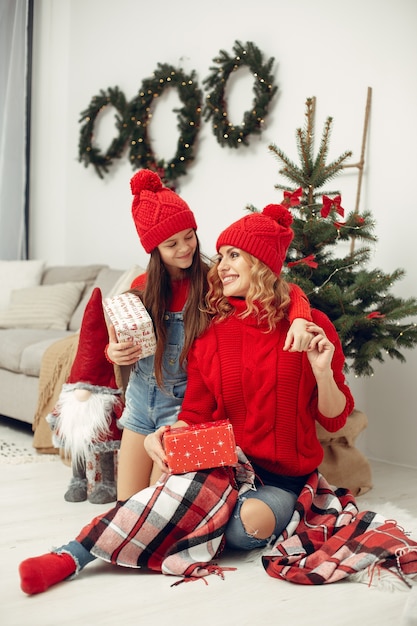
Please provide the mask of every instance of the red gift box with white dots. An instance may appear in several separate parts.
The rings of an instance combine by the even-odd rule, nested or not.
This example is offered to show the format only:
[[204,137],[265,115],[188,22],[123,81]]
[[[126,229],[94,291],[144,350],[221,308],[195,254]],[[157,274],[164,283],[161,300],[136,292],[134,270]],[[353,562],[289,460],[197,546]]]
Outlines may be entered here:
[[186,427],[171,428],[164,433],[164,443],[168,466],[171,473],[176,474],[216,467],[235,465],[237,461],[236,445],[232,426],[228,420],[220,420]]

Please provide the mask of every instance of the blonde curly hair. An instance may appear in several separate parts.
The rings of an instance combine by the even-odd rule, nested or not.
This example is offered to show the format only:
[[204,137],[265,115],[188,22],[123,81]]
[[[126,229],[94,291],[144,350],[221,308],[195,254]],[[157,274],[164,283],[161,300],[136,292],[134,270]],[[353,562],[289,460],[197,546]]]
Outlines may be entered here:
[[[281,319],[283,319],[290,303],[290,288],[288,284],[282,277],[278,277],[268,266],[255,257],[240,249],[240,253],[250,266],[250,286],[245,298],[246,304],[246,310],[239,315],[244,318],[253,314],[258,315],[260,323],[266,321],[269,331],[274,330]],[[233,311],[233,306],[223,293],[223,287],[218,271],[219,258],[210,269],[207,276],[209,287],[206,297],[207,312],[215,317],[217,321],[221,321],[228,317]]]

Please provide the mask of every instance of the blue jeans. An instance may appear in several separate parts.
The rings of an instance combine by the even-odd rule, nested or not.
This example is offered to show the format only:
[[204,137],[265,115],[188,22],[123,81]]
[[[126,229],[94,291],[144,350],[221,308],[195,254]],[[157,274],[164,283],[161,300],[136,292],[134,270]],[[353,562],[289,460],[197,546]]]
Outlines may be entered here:
[[68,544],[64,545],[58,548],[53,551],[58,554],[65,553],[70,554],[74,560],[76,565],[76,569],[75,573],[71,577],[71,578],[76,575],[90,562],[96,559],[82,544],[75,540],[71,540]]
[[[250,550],[266,546],[273,536],[278,537],[285,528],[290,520],[292,516],[297,498],[296,494],[278,487],[267,485],[257,487],[257,491],[250,491],[245,493],[239,497],[234,510],[226,528],[225,536],[226,540],[226,546],[233,549]],[[276,523],[272,536],[264,539],[259,539],[254,536],[247,533],[241,520],[240,513],[241,508],[244,501],[250,498],[254,498],[260,500],[269,506],[273,512],[275,517]]]

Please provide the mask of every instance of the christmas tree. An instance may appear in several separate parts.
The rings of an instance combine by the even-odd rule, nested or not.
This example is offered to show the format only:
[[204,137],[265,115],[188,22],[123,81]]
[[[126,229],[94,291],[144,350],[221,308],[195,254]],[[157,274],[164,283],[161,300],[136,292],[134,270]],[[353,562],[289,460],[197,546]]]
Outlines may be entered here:
[[[280,174],[289,181],[289,185],[276,184],[275,188],[283,191],[283,202],[293,213],[294,238],[287,255],[288,280],[298,284],[308,296],[312,306],[326,313],[337,329],[346,358],[346,371],[352,371],[357,376],[373,375],[372,361],[384,362],[385,355],[406,362],[401,350],[417,345],[417,325],[410,320],[417,312],[417,298],[403,299],[392,294],[392,285],[404,277],[404,269],[397,269],[389,274],[368,267],[372,246],[377,240],[373,232],[375,224],[370,211],[344,211],[340,191],[322,190],[345,166],[352,152],[346,152],[330,163],[326,163],[333,119],[329,116],[325,123],[318,152],[314,156],[314,97],[306,100],[306,120],[304,129],[298,128],[296,134],[300,166],[294,163],[274,143],[268,147],[281,164]],[[248,210],[257,211],[252,205]]]

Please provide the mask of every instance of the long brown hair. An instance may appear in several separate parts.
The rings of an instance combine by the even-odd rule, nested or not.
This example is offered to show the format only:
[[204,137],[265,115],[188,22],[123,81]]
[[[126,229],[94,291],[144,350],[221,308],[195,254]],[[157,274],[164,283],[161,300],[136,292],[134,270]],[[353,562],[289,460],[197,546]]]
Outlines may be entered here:
[[[254,313],[259,316],[260,321],[266,321],[270,331],[275,329],[278,323],[286,314],[290,301],[290,288],[288,284],[281,276],[277,277],[268,266],[255,257],[240,249],[240,252],[250,265],[250,286],[245,298],[247,308],[241,315],[242,319]],[[216,321],[222,321],[232,313],[233,307],[223,292],[223,286],[218,273],[219,260],[210,270],[207,276],[209,287],[206,297],[207,313],[212,316],[216,315]]]
[[[149,262],[146,270],[147,274],[146,285],[143,291],[131,290],[140,296],[153,321],[157,341],[154,362],[155,377],[159,387],[163,390],[163,356],[166,344],[167,332],[164,317],[172,292],[171,280],[160,255],[157,247],[151,253]],[[208,289],[207,276],[209,268],[209,263],[201,253],[199,241],[197,237],[197,244],[191,266],[183,271],[183,278],[189,278],[190,284],[184,312],[184,344],[180,356],[180,366],[184,367],[189,350],[195,338],[201,334],[207,326],[209,321],[209,316],[205,306],[205,295]]]

